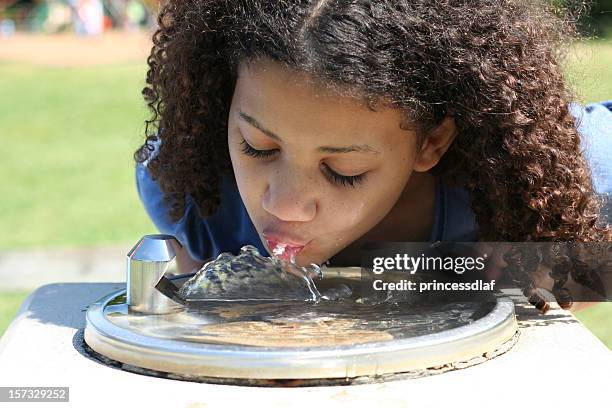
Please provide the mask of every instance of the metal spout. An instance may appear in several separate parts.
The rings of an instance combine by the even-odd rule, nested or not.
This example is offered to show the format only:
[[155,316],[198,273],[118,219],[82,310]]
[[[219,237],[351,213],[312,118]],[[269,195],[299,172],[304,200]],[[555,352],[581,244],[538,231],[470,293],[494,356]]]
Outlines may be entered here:
[[147,314],[162,314],[169,313],[179,310],[181,306],[160,292],[155,287],[162,277],[167,274],[172,276],[176,269],[175,257],[181,246],[174,236],[161,234],[145,235],[127,254],[127,302],[129,311]]

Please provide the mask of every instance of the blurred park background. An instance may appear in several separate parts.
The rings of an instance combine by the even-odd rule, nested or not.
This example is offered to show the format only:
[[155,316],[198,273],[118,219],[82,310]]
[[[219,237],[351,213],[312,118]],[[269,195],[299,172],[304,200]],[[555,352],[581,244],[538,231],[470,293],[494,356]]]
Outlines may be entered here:
[[[139,201],[135,188],[132,155],[144,138],[144,121],[148,116],[140,91],[143,87],[151,35],[156,25],[155,16],[159,6],[157,0],[0,0],[0,204],[0,225],[4,233],[0,235],[0,336],[4,331],[28,293],[44,283],[67,281],[124,281],[124,256],[141,236],[155,231]],[[588,39],[572,44],[565,67],[568,81],[574,86],[582,103],[612,100],[612,0],[593,2],[590,12],[581,16],[580,25]],[[612,349],[612,304],[604,303],[577,313],[577,317]]]

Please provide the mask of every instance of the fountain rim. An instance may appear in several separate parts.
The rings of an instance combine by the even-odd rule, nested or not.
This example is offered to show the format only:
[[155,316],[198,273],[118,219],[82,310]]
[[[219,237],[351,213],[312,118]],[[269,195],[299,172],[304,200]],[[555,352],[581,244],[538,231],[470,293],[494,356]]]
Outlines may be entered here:
[[437,333],[408,338],[349,345],[305,347],[278,347],[213,344],[159,338],[143,335],[115,325],[106,318],[105,309],[109,302],[125,294],[127,290],[123,289],[107,295],[89,306],[86,315],[85,342],[95,351],[111,359],[139,367],[177,374],[228,378],[275,379],[347,378],[365,375],[380,375],[428,368],[467,360],[490,353],[514,336],[518,328],[515,317],[513,300],[504,295],[495,292],[496,304],[488,314],[472,323]]

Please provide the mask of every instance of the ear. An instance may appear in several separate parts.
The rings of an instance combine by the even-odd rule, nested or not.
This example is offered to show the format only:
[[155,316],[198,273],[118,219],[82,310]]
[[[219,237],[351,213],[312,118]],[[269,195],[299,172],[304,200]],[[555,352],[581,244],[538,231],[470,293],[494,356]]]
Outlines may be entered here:
[[447,115],[437,127],[429,132],[422,145],[414,165],[414,171],[425,172],[434,167],[441,159],[452,143],[458,132],[455,122],[453,117]]

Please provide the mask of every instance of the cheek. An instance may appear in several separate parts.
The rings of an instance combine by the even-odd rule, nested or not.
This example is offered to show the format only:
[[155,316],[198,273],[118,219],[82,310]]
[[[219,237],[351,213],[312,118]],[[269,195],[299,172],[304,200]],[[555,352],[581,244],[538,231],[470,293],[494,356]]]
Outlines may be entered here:
[[348,229],[354,229],[367,220],[369,211],[367,201],[360,198],[345,203],[334,211],[333,218],[336,222],[340,222]]
[[[338,196],[336,200],[330,200],[330,205],[334,206],[331,212],[328,216],[331,225],[337,226],[338,230],[351,231],[358,233],[364,233],[371,229],[383,219],[395,205],[403,191],[410,176],[410,171],[404,171],[402,168],[402,172],[397,171],[393,172],[393,176],[386,174],[380,174],[368,183],[368,187],[353,193],[349,201]],[[398,177],[398,174],[404,174],[404,177]]]
[[350,193],[345,192],[335,197],[329,196],[322,207],[327,209],[324,217],[326,220],[325,224],[327,231],[331,230],[342,235],[349,234],[346,238],[354,238],[350,232],[359,233],[365,232],[375,225],[384,214],[386,210],[385,203],[387,203],[386,197],[381,195],[380,188],[373,188],[380,183],[375,182],[370,184],[371,188],[363,188]]

